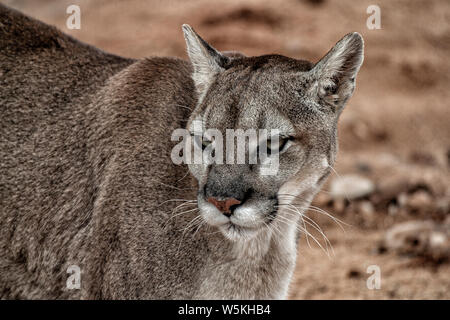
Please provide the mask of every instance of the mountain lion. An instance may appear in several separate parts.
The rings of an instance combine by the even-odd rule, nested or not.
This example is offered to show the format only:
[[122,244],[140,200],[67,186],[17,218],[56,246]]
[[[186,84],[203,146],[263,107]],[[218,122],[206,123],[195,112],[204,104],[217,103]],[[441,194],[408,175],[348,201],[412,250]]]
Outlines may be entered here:
[[[337,152],[337,124],[339,116],[355,88],[355,78],[363,60],[363,39],[357,32],[346,35],[316,64],[275,54],[252,57],[233,52],[220,53],[201,38],[191,27],[184,25],[183,30],[190,62],[175,58],[156,57],[138,60],[119,57],[82,43],[47,25],[0,5],[0,294],[0,298],[55,299],[285,299],[296,261],[297,241],[303,221],[302,214],[330,172]],[[171,139],[172,131],[184,127],[193,134],[203,134],[209,127],[225,134],[226,129],[278,129],[278,144],[266,141],[268,158],[276,155],[279,162],[277,174],[262,175],[261,164],[173,164],[170,152],[177,142]],[[68,285],[73,265],[79,268],[79,286],[74,288]],[[202,144],[214,149],[216,144],[205,135]],[[192,132],[195,120],[201,123],[200,132]]]

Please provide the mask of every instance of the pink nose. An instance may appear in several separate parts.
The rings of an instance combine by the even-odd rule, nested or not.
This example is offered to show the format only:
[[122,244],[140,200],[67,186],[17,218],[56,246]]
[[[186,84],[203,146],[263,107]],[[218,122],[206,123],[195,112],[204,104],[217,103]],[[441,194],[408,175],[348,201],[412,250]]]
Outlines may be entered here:
[[231,206],[236,205],[241,203],[242,202],[234,198],[229,198],[225,200],[221,201],[222,200],[218,200],[212,197],[210,197],[206,200],[211,203],[220,211],[225,214],[227,214],[225,213],[231,214],[231,209],[230,211]]

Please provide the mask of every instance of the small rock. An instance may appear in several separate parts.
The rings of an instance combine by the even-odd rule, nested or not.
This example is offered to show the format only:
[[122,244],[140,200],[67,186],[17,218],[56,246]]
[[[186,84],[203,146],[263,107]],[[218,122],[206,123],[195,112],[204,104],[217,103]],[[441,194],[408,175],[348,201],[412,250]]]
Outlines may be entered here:
[[374,183],[370,180],[364,177],[357,175],[346,175],[335,179],[331,183],[331,195],[333,199],[341,199],[345,198],[349,200],[365,197],[375,191],[375,187]]
[[410,221],[395,225],[386,232],[385,237],[385,244],[388,249],[402,253],[410,253],[413,251],[417,252],[424,249],[428,235],[432,231],[434,227],[434,223],[431,221]]
[[407,254],[431,258],[434,259],[442,259],[447,260],[450,256],[450,229],[448,225],[441,225],[430,220],[425,221],[412,221],[401,223],[392,227],[385,233],[384,244],[387,249],[402,254]]
[[406,202],[408,207],[409,207],[416,210],[425,210],[431,207],[433,203],[433,199],[429,193],[423,190],[420,190],[416,192],[409,196]]
[[370,201],[363,201],[359,203],[359,210],[361,213],[362,214],[367,217],[372,217],[375,212],[375,211],[374,207]]
[[366,226],[372,226],[374,225],[376,216],[375,215],[375,209],[373,205],[370,201],[362,201],[358,203],[358,211],[361,215],[363,219],[363,224]]

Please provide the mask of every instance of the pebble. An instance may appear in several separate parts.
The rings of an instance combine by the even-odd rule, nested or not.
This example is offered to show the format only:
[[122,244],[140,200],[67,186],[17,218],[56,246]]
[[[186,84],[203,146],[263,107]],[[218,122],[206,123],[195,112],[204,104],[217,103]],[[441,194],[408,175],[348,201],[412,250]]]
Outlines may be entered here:
[[345,175],[335,179],[331,183],[331,195],[333,199],[347,199],[349,200],[361,198],[371,194],[375,191],[375,184],[370,180],[362,176],[356,175]]
[[448,225],[443,225],[430,220],[424,221],[409,221],[395,225],[388,230],[385,234],[384,241],[384,245],[387,249],[401,254],[405,254],[429,257],[435,259],[448,259],[450,256],[450,229]]
[[408,197],[407,202],[408,207],[418,210],[425,210],[431,207],[432,205],[433,200],[430,194],[427,192],[423,190],[419,190]]

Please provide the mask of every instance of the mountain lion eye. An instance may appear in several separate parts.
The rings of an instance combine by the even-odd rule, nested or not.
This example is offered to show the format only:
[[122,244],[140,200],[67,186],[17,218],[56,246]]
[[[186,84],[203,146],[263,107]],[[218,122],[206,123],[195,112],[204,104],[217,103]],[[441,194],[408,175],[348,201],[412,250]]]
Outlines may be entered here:
[[289,139],[287,138],[278,137],[280,138],[278,139],[268,139],[267,142],[267,154],[269,155],[274,154],[280,152],[284,148],[286,144]]

